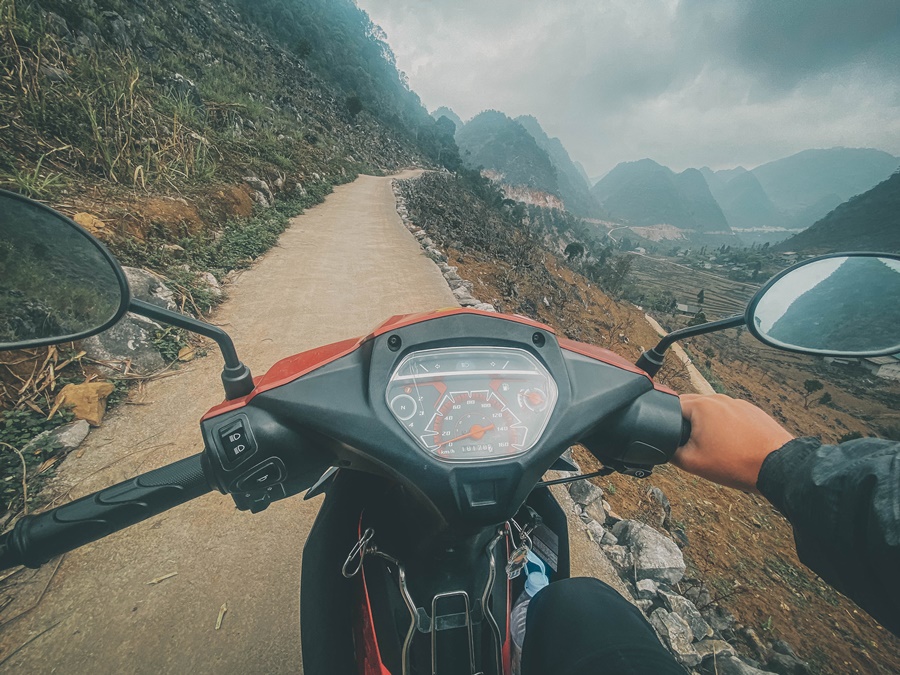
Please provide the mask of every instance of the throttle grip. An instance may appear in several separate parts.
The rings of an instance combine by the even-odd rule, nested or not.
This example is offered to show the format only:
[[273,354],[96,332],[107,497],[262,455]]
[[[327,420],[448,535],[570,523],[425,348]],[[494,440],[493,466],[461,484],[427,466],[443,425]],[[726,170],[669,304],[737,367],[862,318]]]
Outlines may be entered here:
[[202,462],[202,455],[198,454],[141,475],[64,505],[39,514],[25,516],[17,522],[13,530],[0,537],[0,569],[21,565],[36,568],[58,555],[98,539],[200,496],[212,490]]

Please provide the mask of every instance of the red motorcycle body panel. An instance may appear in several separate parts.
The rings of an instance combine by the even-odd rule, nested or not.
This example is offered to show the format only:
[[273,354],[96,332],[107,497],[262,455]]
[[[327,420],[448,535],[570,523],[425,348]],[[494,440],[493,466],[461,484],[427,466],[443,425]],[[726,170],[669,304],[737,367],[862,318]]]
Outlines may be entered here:
[[[283,359],[275,363],[265,375],[254,379],[255,389],[246,396],[224,402],[212,408],[203,416],[202,421],[244,407],[257,394],[285,385],[354,351],[367,341],[403,327],[435,319],[464,314],[478,315],[527,325],[555,334],[551,327],[518,315],[509,315],[464,308],[452,308],[428,312],[394,316],[379,325],[367,336],[349,339],[312,349]],[[609,350],[560,337],[558,341],[561,348],[637,374],[647,374],[622,357]],[[672,390],[654,382],[655,389],[675,395]]]

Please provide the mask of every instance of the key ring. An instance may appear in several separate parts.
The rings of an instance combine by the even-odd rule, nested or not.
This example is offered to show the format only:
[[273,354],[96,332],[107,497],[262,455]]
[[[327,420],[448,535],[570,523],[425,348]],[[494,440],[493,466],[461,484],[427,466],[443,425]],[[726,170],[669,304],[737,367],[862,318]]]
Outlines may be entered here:
[[[367,549],[368,544],[374,536],[374,529],[368,528],[351,550],[343,564],[341,571],[343,576],[348,579],[353,577],[360,572]],[[347,569],[354,561],[358,556],[358,562],[352,570]]]

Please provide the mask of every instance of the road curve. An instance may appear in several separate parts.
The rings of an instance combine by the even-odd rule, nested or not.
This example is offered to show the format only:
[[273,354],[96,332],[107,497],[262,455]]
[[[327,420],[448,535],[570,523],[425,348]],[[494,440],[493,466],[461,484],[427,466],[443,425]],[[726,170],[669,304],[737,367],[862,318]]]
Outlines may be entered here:
[[[216,492],[64,556],[33,575],[22,571],[6,583],[17,583],[16,601],[0,612],[0,672],[133,673],[301,673],[298,590],[302,547],[322,498],[285,500],[256,515],[236,511],[230,499]],[[229,287],[229,297],[212,319],[231,333],[243,359],[257,375],[284,356],[363,333],[391,315],[457,305],[438,269],[425,255],[398,218],[389,178],[362,176],[351,184],[341,186],[321,205],[294,219],[276,247]],[[176,376],[148,383],[144,405],[122,407],[88,437],[82,458],[70,457],[62,467],[59,483],[70,487],[70,499],[200,451],[198,419],[222,398],[217,353],[185,366]],[[222,606],[228,606],[220,630],[214,629]],[[38,605],[17,619],[9,620],[41,598]],[[177,574],[155,584],[148,583],[173,572]]]

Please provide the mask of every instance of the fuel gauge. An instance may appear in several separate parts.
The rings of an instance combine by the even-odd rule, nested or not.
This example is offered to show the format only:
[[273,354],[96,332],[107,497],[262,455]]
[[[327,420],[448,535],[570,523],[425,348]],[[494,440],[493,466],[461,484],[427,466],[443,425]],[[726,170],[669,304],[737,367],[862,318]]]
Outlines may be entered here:
[[543,412],[548,407],[549,399],[546,393],[542,390],[538,388],[527,388],[519,391],[518,396],[518,402],[520,407],[535,412]]

